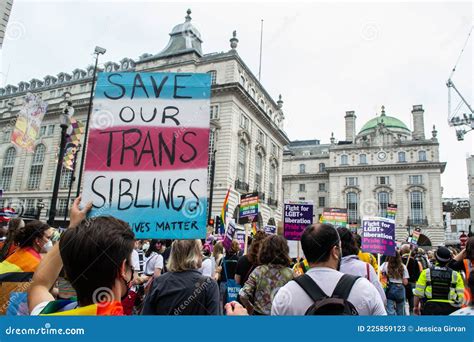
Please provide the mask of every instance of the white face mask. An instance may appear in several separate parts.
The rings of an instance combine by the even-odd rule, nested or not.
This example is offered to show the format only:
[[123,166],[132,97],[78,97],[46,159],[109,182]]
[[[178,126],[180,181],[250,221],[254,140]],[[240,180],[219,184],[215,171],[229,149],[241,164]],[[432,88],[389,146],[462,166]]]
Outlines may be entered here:
[[149,243],[144,243],[142,247],[143,251],[147,251],[149,249],[150,245]]
[[50,251],[53,247],[53,244],[51,240],[47,240],[49,241],[42,247],[42,252],[46,253]]

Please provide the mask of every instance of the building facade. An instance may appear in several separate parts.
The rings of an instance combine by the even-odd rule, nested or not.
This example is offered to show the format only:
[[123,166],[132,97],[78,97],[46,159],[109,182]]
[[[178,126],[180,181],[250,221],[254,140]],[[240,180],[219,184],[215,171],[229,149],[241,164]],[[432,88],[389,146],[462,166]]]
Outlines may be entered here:
[[345,140],[337,141],[333,136],[329,144],[320,144],[319,140],[294,141],[289,144],[284,154],[284,170],[283,181],[285,200],[312,200],[315,206],[315,220],[319,217],[324,207],[347,208],[349,223],[359,227],[363,216],[385,215],[388,204],[397,204],[398,210],[396,217],[396,240],[403,240],[418,226],[422,231],[421,243],[434,246],[443,242],[445,237],[442,210],[442,190],[440,176],[447,164],[439,161],[439,144],[434,126],[431,137],[426,138],[424,131],[424,111],[422,105],[415,105],[412,110],[413,132],[398,118],[386,114],[383,106],[380,114],[363,125],[356,135],[356,116],[353,111],[345,112]]
[[[202,52],[202,38],[198,29],[192,24],[191,11],[188,10],[185,21],[171,29],[169,44],[158,54],[143,54],[138,59],[124,58],[118,62],[106,62],[101,69],[106,72],[155,72],[210,73],[212,81],[210,120],[211,126],[209,150],[209,170],[211,171],[212,159],[215,155],[212,207],[212,217],[219,214],[228,189],[230,188],[229,213],[235,213],[241,194],[256,191],[260,192],[260,220],[262,224],[281,221],[283,148],[289,141],[283,130],[284,118],[282,96],[277,100],[270,96],[241,58],[237,51],[238,41],[235,30],[230,40],[230,51],[206,54]],[[86,70],[74,69],[71,74],[62,72],[55,76],[48,75],[41,80],[35,79],[0,89],[0,187],[4,192],[0,207],[11,205],[32,214],[36,213],[38,201],[42,200],[46,208],[41,213],[42,218],[46,217],[52,192],[60,135],[59,114],[66,101],[71,100],[75,111],[74,118],[86,122],[94,68],[90,65]],[[13,146],[10,141],[17,114],[23,103],[23,99],[27,92],[38,94],[49,104],[34,153],[28,153]],[[58,204],[58,221],[64,216],[67,203],[68,188],[72,178],[72,172],[63,169]],[[80,165],[80,152],[76,165]],[[73,183],[73,195],[77,185]],[[207,183],[211,189],[210,177]]]

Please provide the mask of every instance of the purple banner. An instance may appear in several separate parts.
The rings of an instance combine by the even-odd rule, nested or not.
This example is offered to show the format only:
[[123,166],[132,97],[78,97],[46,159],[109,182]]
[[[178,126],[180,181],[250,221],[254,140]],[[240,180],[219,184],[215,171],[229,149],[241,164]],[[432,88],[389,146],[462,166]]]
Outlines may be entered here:
[[234,239],[235,231],[236,231],[235,222],[232,220],[230,220],[225,234],[224,238],[222,242],[225,249],[228,250],[231,248],[232,240]]
[[366,252],[391,256],[395,255],[396,242],[395,241],[395,221],[390,219],[378,217],[369,217],[363,219],[362,226],[362,244],[361,249]]
[[284,237],[288,240],[295,240],[299,241],[302,233],[307,226],[313,223],[313,206],[312,204],[296,202],[289,202],[284,204]]

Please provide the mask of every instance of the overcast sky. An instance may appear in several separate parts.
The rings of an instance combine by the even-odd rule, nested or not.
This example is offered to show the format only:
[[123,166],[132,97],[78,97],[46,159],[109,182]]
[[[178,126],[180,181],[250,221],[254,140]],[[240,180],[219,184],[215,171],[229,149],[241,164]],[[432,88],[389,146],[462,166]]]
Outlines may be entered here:
[[[191,7],[193,22],[202,34],[204,53],[227,51],[232,31],[236,29],[239,40],[238,52],[254,73],[258,74],[260,20],[264,19],[262,82],[267,91],[275,98],[282,93],[286,118],[285,129],[291,140],[319,139],[327,144],[332,130],[337,139],[344,140],[344,115],[346,110],[356,110],[358,130],[385,105],[387,115],[396,116],[412,128],[411,111],[413,104],[422,104],[425,109],[425,134],[430,137],[433,123],[437,126],[442,161],[448,162],[442,178],[444,197],[468,196],[466,157],[474,152],[473,133],[467,134],[464,142],[457,142],[454,129],[447,125],[447,88],[445,83],[473,24],[472,3],[425,2],[417,3],[271,3],[218,3],[182,2],[96,1],[29,1],[15,0],[1,57],[2,71],[0,83],[13,84],[62,72],[70,72],[77,67],[83,68],[92,63],[92,51],[97,44],[108,49],[101,61],[118,61],[124,57],[136,58],[145,52],[154,54],[162,50],[168,42],[168,34],[174,25],[183,22],[187,7]],[[471,104],[473,96],[473,33],[452,80]],[[453,98],[455,106],[460,100]]]

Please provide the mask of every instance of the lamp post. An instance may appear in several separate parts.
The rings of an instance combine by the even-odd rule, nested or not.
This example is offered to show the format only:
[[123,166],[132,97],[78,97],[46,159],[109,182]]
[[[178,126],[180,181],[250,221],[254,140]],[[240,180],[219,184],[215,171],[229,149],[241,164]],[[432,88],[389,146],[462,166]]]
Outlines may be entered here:
[[42,199],[38,199],[37,208],[36,219],[39,220],[41,216],[41,212],[42,210],[45,206]]
[[66,137],[69,120],[69,115],[73,115],[72,114],[74,110],[72,106],[72,102],[68,101],[66,106],[60,115],[61,138],[60,143],[57,162],[55,179],[50,207],[48,223],[51,227],[54,223],[56,214],[56,210],[60,180],[65,148],[66,142]]
[[88,131],[89,127],[90,119],[92,108],[92,103],[95,87],[96,78],[98,63],[98,59],[100,54],[105,54],[106,49],[98,46],[96,46],[94,52],[96,56],[91,89],[88,108],[88,112],[86,122],[84,136],[84,144],[81,156],[81,160],[80,165],[78,177],[76,198],[80,195],[81,191],[81,186],[82,176],[84,165],[85,154],[87,146]]

